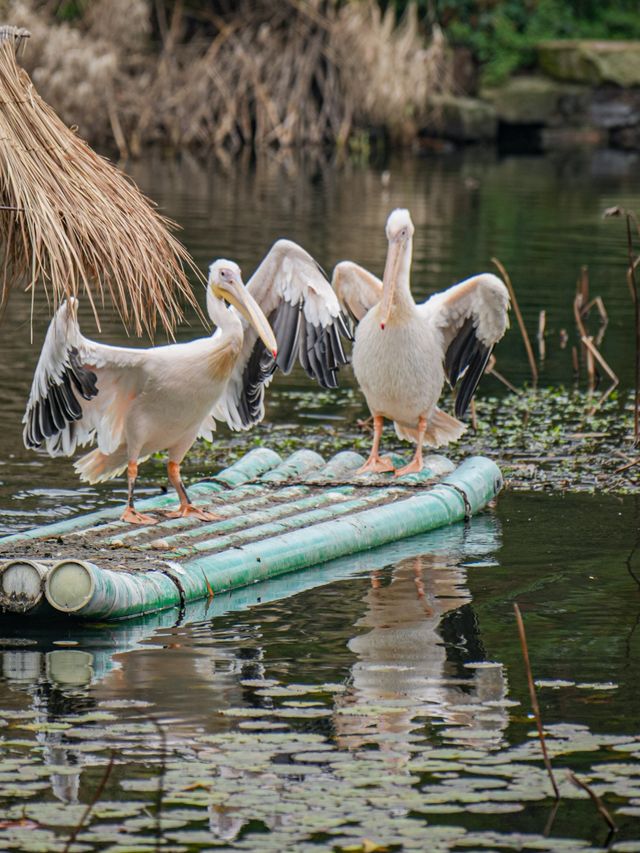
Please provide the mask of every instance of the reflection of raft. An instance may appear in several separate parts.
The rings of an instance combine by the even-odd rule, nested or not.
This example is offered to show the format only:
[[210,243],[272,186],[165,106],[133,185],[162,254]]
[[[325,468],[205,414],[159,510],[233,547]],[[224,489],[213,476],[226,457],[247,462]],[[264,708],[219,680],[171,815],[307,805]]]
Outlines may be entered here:
[[[258,448],[212,478],[191,487],[192,497],[224,516],[223,520],[204,524],[196,519],[161,519],[158,525],[132,528],[118,521],[119,509],[110,508],[0,539],[0,606],[9,611],[47,616],[55,610],[82,618],[115,620],[178,606],[221,592],[321,564],[460,521],[484,507],[501,490],[501,472],[491,460],[474,456],[456,468],[441,455],[426,458],[424,471],[393,480],[389,475],[356,477],[353,472],[363,459],[350,451],[336,455],[327,464],[315,451],[299,451],[284,461],[272,450]],[[144,511],[161,510],[176,501],[172,495],[139,502]]]

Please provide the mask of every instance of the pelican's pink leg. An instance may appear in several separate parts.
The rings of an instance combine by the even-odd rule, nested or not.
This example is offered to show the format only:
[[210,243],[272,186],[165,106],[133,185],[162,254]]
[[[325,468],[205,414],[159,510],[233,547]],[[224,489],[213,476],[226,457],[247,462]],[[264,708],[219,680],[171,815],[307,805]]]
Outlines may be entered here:
[[383,426],[384,418],[379,415],[374,415],[373,419],[374,431],[373,442],[370,455],[366,462],[356,473],[362,473],[367,472],[380,473],[394,471],[393,465],[391,461],[388,457],[380,457],[379,452],[379,447]]
[[137,460],[131,460],[128,464],[127,472],[128,476],[128,502],[120,520],[134,524],[157,524],[157,519],[139,512],[135,509],[133,495],[138,472],[138,467]]
[[180,463],[169,461],[167,465],[168,479],[177,492],[180,502],[179,508],[174,511],[168,511],[164,513],[168,518],[195,517],[201,520],[208,521],[214,521],[222,519],[222,516],[216,514],[199,508],[193,505],[190,501],[180,475]]
[[411,473],[418,473],[422,471],[423,465],[422,445],[426,430],[427,422],[425,417],[420,417],[418,424],[418,437],[416,449],[413,459],[409,464],[395,471],[396,477]]

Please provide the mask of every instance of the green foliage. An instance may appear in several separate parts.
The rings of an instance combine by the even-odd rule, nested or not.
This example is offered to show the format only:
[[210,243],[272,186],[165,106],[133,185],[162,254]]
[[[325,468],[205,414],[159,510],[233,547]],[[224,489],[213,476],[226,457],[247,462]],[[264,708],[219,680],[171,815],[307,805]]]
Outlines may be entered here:
[[[560,38],[640,39],[640,17],[637,0],[616,0],[607,4],[590,0],[419,0],[418,4],[422,14],[431,21],[438,20],[451,44],[468,46],[481,65],[482,81],[489,85],[499,84],[515,71],[526,69],[534,64],[536,44],[541,40]],[[400,13],[406,6],[407,0],[397,0],[396,5]]]

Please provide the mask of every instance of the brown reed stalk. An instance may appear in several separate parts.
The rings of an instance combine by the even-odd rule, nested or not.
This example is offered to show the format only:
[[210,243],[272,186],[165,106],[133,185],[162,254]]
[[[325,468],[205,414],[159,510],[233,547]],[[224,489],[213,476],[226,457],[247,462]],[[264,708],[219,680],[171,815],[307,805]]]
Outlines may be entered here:
[[510,381],[495,369],[496,361],[496,357],[492,353],[485,369],[485,375],[493,375],[497,380],[503,384],[514,394],[518,396],[521,396],[521,391],[516,388]]
[[185,273],[185,266],[198,273],[186,249],[168,232],[175,225],[160,215],[129,179],[77,137],[39,96],[26,72],[17,65],[13,42],[6,38],[0,45],[0,202],[20,211],[0,214],[0,245],[4,254],[1,284],[1,303],[5,305],[12,287],[25,282],[34,306],[38,288],[55,308],[63,299],[85,294],[93,308],[99,326],[98,311],[108,295],[126,326],[141,334],[143,330],[153,335],[158,320],[170,332],[182,316],[181,302],[197,305]]
[[539,313],[537,338],[539,353],[539,358],[542,363],[546,357],[546,343],[545,339],[546,321],[546,310],[542,309]]
[[497,268],[502,276],[509,292],[512,306],[517,319],[518,324],[527,354],[532,376],[532,382],[534,389],[537,385],[538,379],[538,371],[531,343],[524,322],[510,277],[502,263],[497,258],[493,257],[491,261]]
[[577,349],[575,346],[572,346],[571,352],[572,358],[572,363],[574,375],[575,379],[578,380],[580,371],[579,366],[579,361]]
[[640,257],[634,258],[629,214],[627,216],[627,227],[629,262],[627,277],[629,288],[631,292],[634,311],[635,343],[634,375],[635,381],[634,410],[634,447],[640,445],[640,297],[636,275],[636,269],[640,261]]
[[594,406],[590,409],[588,414],[592,415],[607,398],[617,386],[619,383],[619,378],[612,369],[601,354],[593,342],[591,338],[584,335],[581,339],[591,356],[597,361],[607,374],[611,380],[611,384]]
[[546,746],[540,711],[535,688],[529,657],[528,648],[525,629],[522,617],[518,604],[514,602],[514,610],[517,622],[519,635],[528,683],[532,709],[535,719],[544,762],[556,799],[560,798],[559,790],[551,765]]
[[631,225],[633,221],[637,233],[640,238],[640,223],[634,212],[625,209],[620,206],[614,206],[604,211],[604,217],[617,217],[624,216],[626,220],[628,266],[626,278],[634,309],[635,345],[634,374],[635,385],[634,404],[634,436],[633,447],[640,445],[640,294],[636,277],[636,269],[640,263],[640,255],[635,257]]
[[567,769],[567,775],[569,779],[575,786],[580,788],[588,794],[595,806],[598,812],[603,818],[613,832],[617,832],[618,828],[601,799],[592,789],[589,785],[580,779],[571,771]]

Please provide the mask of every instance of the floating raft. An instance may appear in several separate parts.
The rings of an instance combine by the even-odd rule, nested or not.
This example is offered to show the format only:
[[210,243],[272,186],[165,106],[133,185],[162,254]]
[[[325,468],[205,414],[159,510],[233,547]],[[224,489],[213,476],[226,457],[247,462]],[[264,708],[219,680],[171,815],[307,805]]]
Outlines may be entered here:
[[177,503],[173,493],[138,502],[139,509],[159,517],[156,525],[133,526],[119,522],[120,508],[113,507],[9,536],[0,539],[0,608],[7,612],[50,618],[54,612],[88,620],[119,620],[177,607],[227,591],[348,556],[461,521],[482,509],[502,489],[502,475],[494,462],[483,457],[470,457],[458,467],[441,455],[427,456],[422,472],[397,478],[390,475],[357,475],[355,471],[364,461],[358,453],[340,452],[328,462],[312,450],[300,450],[283,461],[273,450],[262,448],[251,451],[227,469],[189,488],[192,501],[222,516],[220,521],[206,522],[191,518],[167,519],[161,513]]

